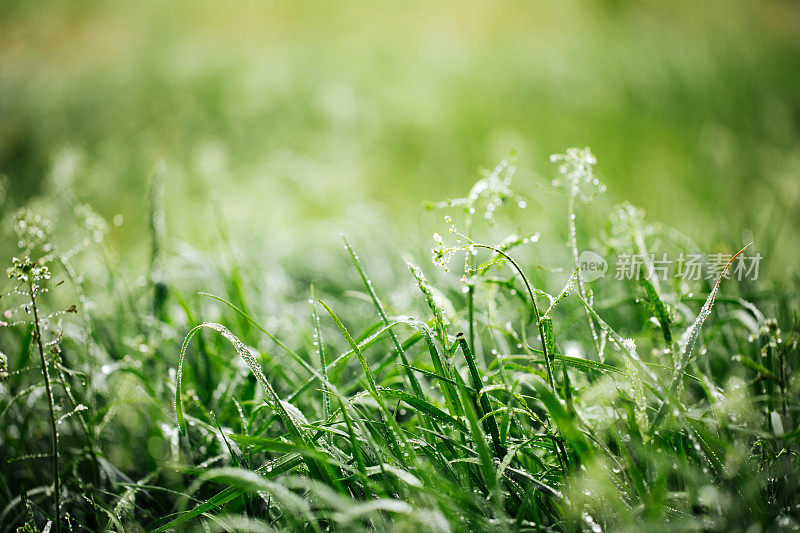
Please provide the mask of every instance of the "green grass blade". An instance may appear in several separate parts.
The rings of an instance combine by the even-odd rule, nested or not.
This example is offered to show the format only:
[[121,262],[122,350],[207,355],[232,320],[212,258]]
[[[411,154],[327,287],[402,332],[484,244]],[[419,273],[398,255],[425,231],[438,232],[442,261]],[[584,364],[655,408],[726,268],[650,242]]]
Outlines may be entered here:
[[189,342],[196,332],[204,328],[212,329],[228,340],[234,347],[238,355],[243,359],[266,393],[270,402],[293,437],[303,443],[307,442],[307,436],[302,428],[298,426],[286,410],[280,398],[266,378],[259,364],[251,352],[239,339],[223,326],[217,323],[204,323],[195,327],[188,333],[181,349],[177,374],[176,395],[175,405],[178,422],[182,432],[186,433],[182,404],[182,382],[183,366],[186,350]]
[[[499,457],[505,456],[506,452],[500,441],[499,430],[494,416],[487,416],[492,410],[487,396],[478,393],[477,398],[480,412],[479,419],[486,416],[485,424],[492,439],[496,455]],[[466,360],[472,381],[472,385],[479,392],[483,388],[483,383],[472,353],[466,340],[463,335],[459,335],[456,340]]]
[[641,282],[656,318],[660,324],[667,347],[672,348],[672,335],[670,327],[670,321],[666,307],[652,283],[648,279],[642,278]]
[[380,392],[384,395],[397,398],[401,400],[411,407],[430,417],[438,420],[443,423],[451,426],[455,429],[467,434],[468,430],[462,422],[447,413],[424,399],[412,395],[397,389],[383,388],[379,388]]
[[[287,402],[282,401],[266,378],[258,362],[246,346],[234,335],[222,325],[215,323],[204,323],[190,330],[181,349],[177,377],[175,407],[179,425],[182,433],[186,434],[182,404],[182,372],[186,349],[191,338],[196,332],[203,328],[208,328],[216,331],[232,344],[240,357],[244,360],[266,393],[272,408],[274,409],[289,432],[292,439],[296,444],[305,445],[310,445],[309,438],[299,421],[286,409],[293,406]],[[326,464],[309,460],[307,464],[310,471],[317,477],[328,480],[331,484],[337,484],[334,474],[330,472]]]
[[554,394],[550,388],[536,376],[531,376],[531,381],[530,383],[538,394],[538,399],[542,402],[561,435],[574,451],[582,463],[586,464],[591,460],[593,453],[591,446],[580,429],[576,426],[574,417],[566,408],[558,397]]
[[[332,309],[322,300],[318,300],[328,313],[349,344],[359,360],[367,380],[367,385],[370,393],[377,403],[381,414],[387,427],[387,434],[397,457],[401,464],[406,464],[404,453],[413,454],[413,448],[406,440],[394,417],[386,407],[385,403],[379,391],[373,374],[370,367],[357,343]],[[404,452],[400,450],[408,450]]]
[[[358,256],[354,251],[345,237],[343,236],[344,243],[371,299],[385,325],[388,326],[390,322],[381,302],[376,293],[372,282],[368,277]],[[391,339],[403,364],[410,384],[415,395],[422,397],[423,395],[422,388],[417,378],[409,368],[409,363],[404,350],[397,336],[393,330],[389,330],[389,334]]]
[[[751,243],[742,248],[736,255],[732,256],[721,272],[712,290],[709,294],[696,319],[685,333],[681,343],[683,346],[677,366],[673,374],[669,389],[670,391],[674,390],[679,383],[685,372],[692,358],[694,345],[699,337],[702,327],[708,317],[709,317],[724,276],[737,257],[743,253],[750,245]],[[654,432],[665,413],[665,404],[661,404],[651,424],[651,433]]]
[[327,364],[324,346],[320,328],[320,321],[316,306],[313,285],[311,288],[311,302],[313,314],[314,332],[314,336],[320,367],[320,373],[324,379],[322,383],[323,391],[323,419],[330,419],[330,399],[327,393],[327,380],[328,382]]
[[455,376],[462,408],[469,425],[472,441],[475,446],[475,450],[477,454],[485,490],[487,494],[494,493],[497,483],[495,466],[487,443],[476,414],[476,407],[460,376],[456,372]]

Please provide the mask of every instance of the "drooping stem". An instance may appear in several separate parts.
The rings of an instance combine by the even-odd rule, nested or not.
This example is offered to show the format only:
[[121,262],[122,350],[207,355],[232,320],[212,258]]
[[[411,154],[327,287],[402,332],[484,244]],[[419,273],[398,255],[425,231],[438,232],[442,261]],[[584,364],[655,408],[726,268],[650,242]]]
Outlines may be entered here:
[[41,329],[36,298],[36,291],[38,288],[34,283],[32,279],[29,279],[30,296],[34,317],[34,324],[35,332],[45,384],[49,410],[51,430],[51,451],[52,469],[54,481],[55,525],[55,529],[56,533],[60,533],[61,527],[60,518],[61,514],[59,465],[57,421],[55,414],[55,408],[53,396],[53,392],[43,345]]

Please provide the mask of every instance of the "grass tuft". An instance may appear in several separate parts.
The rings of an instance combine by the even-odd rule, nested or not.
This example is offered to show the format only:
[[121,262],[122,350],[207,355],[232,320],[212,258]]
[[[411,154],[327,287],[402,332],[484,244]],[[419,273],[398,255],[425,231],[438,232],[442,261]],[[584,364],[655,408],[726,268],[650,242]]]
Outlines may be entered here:
[[[729,271],[749,248],[742,249],[710,280],[656,279],[652,262],[645,264],[645,280],[582,279],[579,243],[594,242],[610,253],[696,252],[671,230],[645,224],[643,212],[627,205],[616,211],[608,231],[589,227],[584,204],[601,196],[591,151],[571,149],[556,158],[568,221],[560,237],[517,227],[507,211],[529,205],[512,187],[512,158],[485,173],[465,197],[430,205],[446,212],[447,239],[436,233],[431,256],[442,272],[409,258],[404,266],[391,246],[381,269],[377,237],[362,262],[348,240],[326,276],[302,260],[285,277],[285,286],[254,281],[284,270],[238,254],[225,231],[223,246],[232,257],[174,258],[154,179],[150,273],[135,284],[111,262],[95,262],[112,254],[98,238],[96,254],[80,260],[81,246],[59,254],[52,225],[28,212],[19,214],[15,233],[21,252],[12,262],[0,333],[0,523],[3,530],[299,531],[576,531],[672,529],[722,531],[746,526],[755,531],[800,527],[800,491],[797,298],[759,283],[734,283]],[[180,273],[207,265],[203,293]],[[62,276],[72,283],[79,305],[57,288]],[[447,269],[461,253],[464,271],[453,276]],[[84,268],[98,275],[91,280],[76,274]],[[345,272],[358,276],[352,287]]]

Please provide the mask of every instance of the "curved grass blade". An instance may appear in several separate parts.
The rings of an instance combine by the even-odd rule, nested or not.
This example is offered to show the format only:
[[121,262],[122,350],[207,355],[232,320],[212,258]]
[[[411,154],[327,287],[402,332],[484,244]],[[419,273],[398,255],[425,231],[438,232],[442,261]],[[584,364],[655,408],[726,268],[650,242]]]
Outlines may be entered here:
[[360,362],[367,379],[367,384],[370,394],[378,404],[379,410],[387,426],[387,434],[394,450],[401,464],[405,464],[405,460],[404,455],[401,449],[407,449],[409,454],[413,453],[413,447],[408,443],[393,416],[386,407],[385,402],[380,394],[373,374],[364,356],[356,342],[335,313],[324,301],[318,300],[328,313],[351,347],[356,354]]
[[221,324],[205,322],[195,327],[187,334],[181,349],[177,374],[175,409],[179,426],[182,432],[186,433],[182,403],[182,373],[186,350],[191,339],[197,332],[204,328],[212,329],[220,334],[233,345],[238,355],[245,361],[256,379],[265,391],[270,402],[291,434],[301,442],[307,442],[307,436],[302,428],[296,425],[294,420],[285,409],[280,398],[266,378],[260,366],[251,352],[237,337]]
[[[721,272],[712,290],[709,294],[696,319],[686,332],[680,342],[683,346],[677,366],[674,371],[670,385],[669,390],[675,390],[692,358],[694,345],[699,337],[701,329],[707,318],[709,317],[722,281],[730,267],[738,256],[742,254],[752,243],[749,243],[731,258]],[[665,405],[663,402],[657,412],[650,427],[651,433],[654,432],[665,412]]]
[[284,510],[284,515],[298,526],[302,527],[303,522],[314,531],[321,532],[317,519],[306,500],[295,494],[280,483],[273,483],[255,472],[243,469],[227,467],[207,470],[201,475],[201,479],[208,481],[215,481],[230,484],[245,491],[264,492],[273,496]]
[[[228,487],[209,499],[167,523],[154,529],[154,533],[161,533],[168,530],[173,529],[207,512],[224,505],[240,496],[244,493],[243,489],[236,487]],[[278,462],[274,461],[257,469],[256,472],[263,476],[274,478],[286,472],[302,463],[302,458],[298,455],[292,454],[289,456],[284,456],[284,460]]]
[[312,285],[311,290],[311,301],[313,313],[314,331],[314,335],[320,366],[320,372],[324,380],[322,384],[323,390],[323,418],[326,420],[330,418],[330,399],[327,393],[327,380],[328,382],[327,365],[325,351],[320,328],[320,321],[315,302],[314,289]]
[[[185,339],[181,350],[177,375],[175,408],[181,433],[186,433],[182,403],[182,372],[185,353],[189,342],[194,334],[203,328],[208,328],[216,331],[232,344],[240,357],[244,360],[266,393],[272,407],[276,412],[287,429],[292,439],[296,444],[309,445],[310,441],[305,431],[292,414],[286,408],[291,405],[282,401],[266,378],[260,366],[251,352],[241,341],[226,328],[220,324],[214,323],[203,323],[192,329]],[[307,464],[309,471],[317,477],[327,480],[336,485],[335,476],[328,469],[326,464],[309,460]]]
[[[226,305],[241,315],[293,357],[301,365],[313,375],[293,393],[288,397],[286,401],[291,403],[303,392],[309,389],[317,381],[323,381],[324,377],[312,367],[301,357],[294,351],[260,325],[256,320],[232,303],[220,297],[210,294],[201,292],[198,294],[209,297]],[[401,322],[397,321],[390,324],[382,328],[378,331],[358,344],[360,349],[366,349],[381,339],[384,334],[390,331]],[[325,371],[331,371],[344,364],[347,360],[355,352],[352,348],[341,354],[333,361],[327,364]],[[326,386],[331,387],[329,380]]]
[[463,433],[467,433],[468,429],[464,426],[462,422],[432,404],[426,400],[396,389],[384,388],[379,388],[380,392],[385,395],[398,398],[411,407],[454,428]]
[[661,327],[666,344],[670,349],[672,346],[672,335],[670,327],[670,322],[666,307],[652,283],[648,279],[642,278],[641,283],[649,301],[652,309]]
[[[494,416],[486,416],[492,410],[487,396],[479,393],[477,398],[480,414],[479,418],[485,417],[485,424],[489,432],[492,439],[496,455],[499,457],[505,456],[506,451],[500,441],[499,430]],[[482,390],[483,383],[475,362],[474,358],[467,342],[463,335],[459,334],[456,339],[456,341],[466,360],[472,381],[472,386],[478,391]]]

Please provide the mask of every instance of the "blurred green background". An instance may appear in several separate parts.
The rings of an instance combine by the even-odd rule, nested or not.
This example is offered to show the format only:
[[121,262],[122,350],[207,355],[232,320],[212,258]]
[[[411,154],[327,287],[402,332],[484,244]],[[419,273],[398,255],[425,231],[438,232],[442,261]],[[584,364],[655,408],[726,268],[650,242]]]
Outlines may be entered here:
[[420,215],[422,202],[463,195],[483,167],[491,167],[513,148],[519,153],[517,186],[529,195],[531,208],[518,216],[524,230],[546,232],[563,213],[562,200],[544,191],[555,173],[546,156],[570,146],[592,146],[611,204],[625,200],[646,208],[649,218],[680,229],[710,250],[721,242],[732,247],[749,238],[772,241],[768,263],[774,273],[797,272],[800,201],[800,9],[794,1],[625,2],[617,1],[403,3],[274,1],[220,3],[200,0],[172,2],[0,2],[0,172],[5,178],[4,217],[21,204],[57,194],[65,186],[119,224],[111,233],[119,249],[135,259],[146,247],[148,178],[159,159],[169,165],[166,193],[170,236],[200,247],[209,245],[215,204],[235,234],[251,240],[305,234],[327,220],[332,228],[367,208],[400,234],[429,247],[432,219]]

